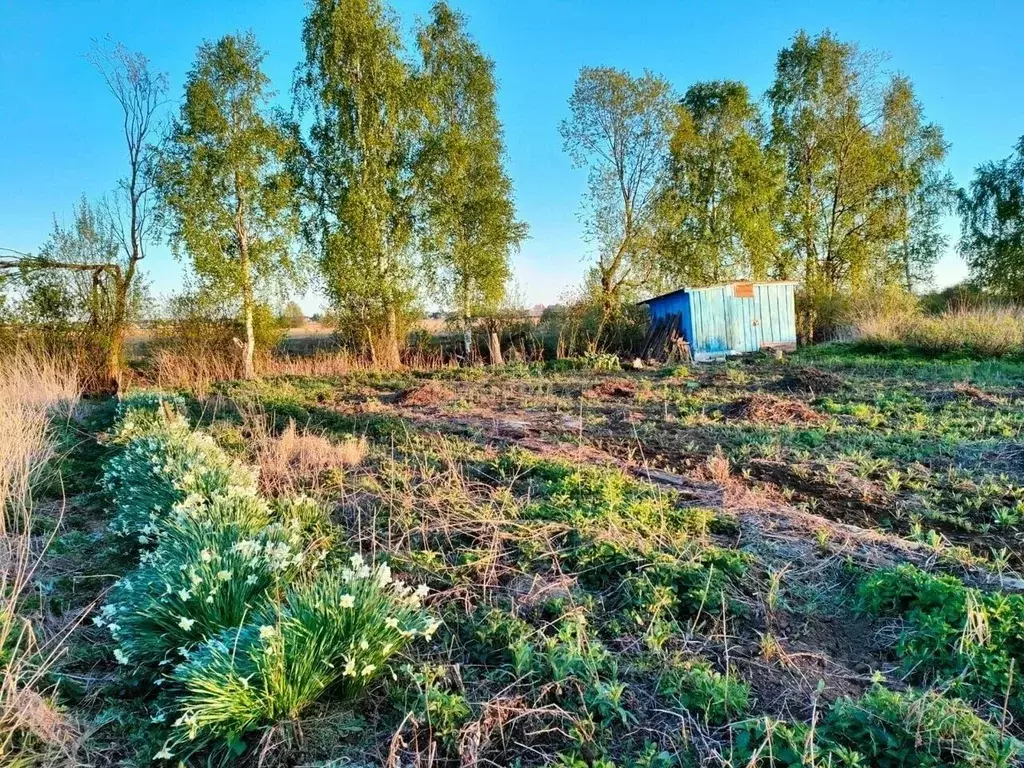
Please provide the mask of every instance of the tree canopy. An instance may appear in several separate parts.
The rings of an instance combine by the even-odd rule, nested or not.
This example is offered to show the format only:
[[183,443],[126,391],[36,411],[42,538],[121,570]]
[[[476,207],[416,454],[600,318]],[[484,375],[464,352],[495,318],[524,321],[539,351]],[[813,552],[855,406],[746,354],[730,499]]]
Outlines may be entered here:
[[751,100],[747,86],[733,81],[713,81],[691,85],[683,98],[669,148],[666,182],[659,199],[660,271],[677,284],[701,285],[740,278],[765,279],[774,264],[780,244],[777,225],[783,177],[780,162],[762,146],[765,133],[757,106]]
[[1011,155],[999,161],[989,162],[978,167],[968,188],[960,193],[959,207],[962,219],[961,251],[966,259],[973,279],[994,294],[1018,301],[1024,301],[1024,136],[1022,136]]

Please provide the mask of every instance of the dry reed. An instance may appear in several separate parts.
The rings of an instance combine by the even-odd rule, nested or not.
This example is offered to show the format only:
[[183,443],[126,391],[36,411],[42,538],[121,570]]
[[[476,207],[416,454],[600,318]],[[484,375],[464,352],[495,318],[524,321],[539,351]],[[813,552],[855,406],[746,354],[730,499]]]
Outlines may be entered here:
[[[208,393],[215,382],[237,380],[241,375],[240,357],[230,352],[218,353],[188,353],[165,349],[157,349],[148,358],[144,378],[154,385],[165,388],[184,389],[202,396]],[[261,376],[289,376],[336,377],[362,371],[380,370],[370,359],[344,350],[328,352],[321,351],[307,355],[274,354],[258,356],[256,363],[257,374]],[[427,370],[456,366],[455,362],[445,360],[441,354],[420,353],[412,351],[403,358],[403,365],[419,370]]]
[[25,610],[25,602],[49,541],[33,534],[33,493],[56,449],[50,427],[54,419],[70,417],[78,398],[77,375],[75,368],[17,353],[0,364],[0,648],[5,662],[0,677],[0,763],[6,765],[66,762],[76,736],[74,728],[50,703],[42,680],[63,651],[70,626],[43,638]]

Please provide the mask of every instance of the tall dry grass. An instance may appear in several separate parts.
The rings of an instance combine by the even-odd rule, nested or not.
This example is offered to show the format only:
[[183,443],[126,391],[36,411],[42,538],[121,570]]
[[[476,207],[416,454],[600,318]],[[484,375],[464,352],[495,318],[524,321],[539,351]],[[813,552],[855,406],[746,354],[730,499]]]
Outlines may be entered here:
[[292,495],[316,488],[326,473],[332,470],[342,470],[359,465],[367,455],[368,445],[365,437],[353,436],[339,442],[305,428],[298,428],[292,418],[282,431],[275,431],[273,421],[267,413],[256,405],[236,403],[255,462],[259,468],[260,487],[266,493],[273,496]]
[[0,765],[30,765],[66,762],[76,737],[75,729],[51,706],[43,680],[63,650],[69,628],[43,635],[26,611],[26,602],[49,540],[33,533],[34,492],[56,450],[52,428],[53,420],[69,418],[78,402],[77,371],[70,366],[17,353],[0,362],[0,663]]
[[[151,383],[162,388],[185,389],[201,396],[207,394],[216,382],[238,379],[242,375],[239,355],[229,352],[192,354],[173,350],[159,349],[152,352],[147,361],[144,377]],[[307,355],[273,354],[257,357],[256,371],[259,376],[285,376],[336,377],[362,371],[380,370],[368,358],[343,350],[327,352],[322,351]],[[445,359],[440,352],[427,353],[411,351],[403,356],[403,365],[419,370],[429,370],[457,366],[456,362]]]
[[972,354],[984,357],[1003,357],[1024,352],[1024,312],[1021,308],[1005,306],[990,306],[949,310],[937,315],[928,315],[915,312],[860,318],[854,326],[854,338],[863,343],[883,349],[905,348],[931,355],[950,353]]

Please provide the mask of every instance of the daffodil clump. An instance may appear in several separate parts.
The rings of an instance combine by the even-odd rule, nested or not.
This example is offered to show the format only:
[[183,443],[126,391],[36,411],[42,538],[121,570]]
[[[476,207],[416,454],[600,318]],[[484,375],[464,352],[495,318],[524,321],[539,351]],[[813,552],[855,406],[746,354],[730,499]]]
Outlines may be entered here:
[[117,512],[111,526],[115,533],[142,546],[154,544],[160,533],[161,523],[175,505],[192,496],[205,500],[228,495],[255,495],[257,491],[257,476],[255,471],[230,458],[207,434],[192,431],[186,423],[166,422],[151,432],[131,439],[120,452],[107,463],[102,481],[103,490],[115,501]]
[[137,437],[153,434],[170,426],[187,428],[187,404],[182,396],[156,391],[140,391],[131,393],[122,398],[117,405],[114,428],[110,434],[110,440],[115,443],[125,444]]
[[242,629],[225,631],[196,650],[173,674],[173,680],[185,690],[180,700],[184,711],[174,724],[182,741],[204,740],[225,733],[243,733],[261,725],[296,716],[328,689],[341,698],[352,698],[388,667],[388,661],[417,637],[431,637],[439,625],[421,608],[427,587],[413,588],[393,578],[386,563],[372,568],[355,554],[347,568],[322,573],[318,579],[290,590],[283,603],[261,613]]
[[266,502],[254,497],[237,496],[217,499],[203,508],[212,514],[205,518],[179,511],[166,525],[156,549],[143,555],[143,565],[120,581],[97,623],[108,626],[117,645],[117,661],[133,668],[174,664],[188,657],[192,647],[226,629],[236,628],[271,604],[284,587],[300,576],[311,577],[327,553],[325,548],[307,540],[296,520],[271,522]]
[[256,472],[230,459],[207,435],[191,430],[183,408],[156,397],[140,398],[121,410],[111,440],[122,448],[106,467],[103,483],[117,510],[113,529],[141,547],[139,567],[120,581],[94,623],[110,631],[116,660],[131,674],[164,690],[153,723],[169,723],[173,733],[154,758],[178,761],[220,738],[238,739],[243,733],[298,715],[328,689],[342,697],[353,697],[385,669],[389,660],[417,637],[431,637],[438,625],[422,608],[426,587],[414,588],[394,579],[387,565],[372,566],[355,554],[344,568],[323,569],[337,534],[327,510],[316,500],[303,496],[269,502],[257,493]]

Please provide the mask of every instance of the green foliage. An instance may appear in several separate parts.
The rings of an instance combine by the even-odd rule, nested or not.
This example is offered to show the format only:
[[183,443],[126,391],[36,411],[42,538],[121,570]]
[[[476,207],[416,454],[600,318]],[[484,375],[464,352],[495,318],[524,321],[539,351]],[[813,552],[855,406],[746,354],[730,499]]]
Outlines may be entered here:
[[271,524],[267,505],[254,496],[218,497],[206,507],[188,514],[179,510],[163,527],[157,548],[144,558],[143,566],[120,581],[102,615],[118,645],[117,660],[133,669],[140,664],[155,666],[187,659],[194,646],[224,630],[236,628],[266,608],[277,592],[299,574],[310,575],[324,550],[309,549],[297,521]]
[[434,736],[453,754],[457,753],[462,728],[472,716],[472,709],[464,694],[450,690],[446,680],[446,667],[439,665],[426,665],[419,669],[408,667],[404,670],[410,676],[415,696],[413,701],[404,703],[406,709],[415,713],[418,720],[427,724]]
[[699,712],[707,723],[714,726],[721,726],[745,714],[749,704],[750,686],[737,676],[735,671],[723,674],[714,669],[707,660],[698,659],[669,667],[659,680],[659,691],[678,706],[694,712]]
[[[823,730],[833,745],[831,749],[838,757],[856,752],[861,758],[861,764],[889,768],[904,766],[939,766],[953,764],[1000,767],[1012,765],[1022,752],[1022,745],[1014,739],[1003,736],[995,726],[983,720],[963,701],[948,698],[934,691],[900,693],[877,686],[856,701],[845,697],[833,705],[824,721]],[[838,747],[846,747],[849,752],[839,752]]]
[[680,506],[677,494],[631,477],[620,469],[588,465],[575,465],[569,462],[541,458],[525,451],[513,450],[500,456],[494,467],[502,477],[528,484],[531,495],[536,500],[525,507],[521,514],[527,518],[568,521],[584,525],[589,521],[613,521],[625,527],[644,532],[664,531],[698,535],[706,533],[711,520],[707,509]]
[[892,315],[872,318],[867,317],[856,323],[858,344],[865,351],[905,350],[933,357],[959,355],[981,359],[1020,356],[1024,351],[1024,319],[1016,308],[990,306],[971,309],[949,310],[936,315],[928,315],[907,311]]
[[620,361],[618,356],[614,354],[604,353],[586,353],[583,357],[581,361],[584,368],[597,372],[610,372],[622,370]]
[[783,177],[779,157],[763,149],[764,126],[745,85],[732,81],[715,81],[694,84],[684,96],[669,148],[668,176],[659,197],[659,235],[664,255],[660,267],[676,285],[708,285],[741,278],[765,279],[779,251],[778,225]]
[[136,390],[119,399],[115,412],[115,426],[110,435],[112,442],[125,444],[136,438],[153,435],[161,432],[187,428],[188,402],[183,396],[155,390]]
[[872,573],[862,584],[861,593],[864,609],[873,614],[902,618],[905,624],[895,649],[907,669],[919,676],[933,677],[948,683],[953,690],[964,696],[993,701],[1006,701],[1015,713],[1024,713],[1024,684],[1019,673],[1020,659],[1024,658],[1024,596],[997,592],[985,593],[967,587],[955,577],[929,574],[911,565],[906,564]]
[[101,483],[103,490],[116,504],[116,513],[110,527],[120,536],[133,539],[143,545],[153,542],[161,531],[161,518],[175,505],[194,495],[205,501],[224,495],[255,495],[257,482],[255,471],[228,457],[208,434],[191,431],[185,423],[176,421],[163,425],[154,432],[131,439],[120,452],[107,462]]
[[300,306],[294,301],[289,301],[282,310],[280,318],[281,324],[289,328],[300,328],[305,325],[306,321],[305,314]]
[[746,721],[733,726],[734,748],[730,765],[746,768],[801,768],[807,764],[857,767],[898,768],[932,768],[949,765],[974,766],[978,768],[1009,768],[1021,756],[1024,746],[1019,741],[1001,734],[998,728],[983,720],[964,702],[947,698],[933,691],[909,691],[902,693],[875,686],[856,701],[846,697],[835,702],[813,732],[807,724],[761,719]]
[[269,116],[269,80],[261,70],[264,53],[251,33],[241,37],[230,35],[199,47],[196,64],[186,80],[184,105],[158,162],[157,182],[172,219],[176,252],[184,248],[204,285],[225,291],[240,304],[240,315],[246,330],[245,376],[251,377],[256,340],[253,325],[257,295],[286,289],[296,275],[291,242],[297,231],[295,192],[284,163],[293,151],[291,135]]
[[323,505],[306,496],[267,502],[256,493],[254,474],[229,460],[203,433],[193,432],[163,393],[146,393],[126,399],[112,433],[123,437],[119,452],[108,462],[105,486],[118,506],[117,529],[156,547],[140,555],[141,566],[120,580],[94,623],[110,632],[117,645],[113,654],[128,676],[161,688],[160,709],[153,722],[163,722],[173,715],[172,734],[155,758],[187,757],[216,744],[237,756],[245,748],[244,733],[298,716],[329,689],[345,699],[356,696],[416,637],[431,637],[438,626],[422,609],[425,586],[415,590],[394,579],[385,563],[373,569],[356,554],[347,567],[319,570],[337,534]]
[[206,740],[229,734],[240,734],[280,720],[297,718],[307,706],[329,689],[343,699],[351,699],[383,671],[392,656],[402,651],[416,636],[431,637],[438,624],[428,618],[419,605],[423,592],[393,580],[386,564],[372,569],[358,556],[353,556],[350,569],[328,571],[308,585],[292,588],[279,609],[263,610],[241,630],[230,630],[207,642],[174,672],[174,681],[184,689],[180,701],[184,711],[176,726],[182,740]]
[[997,296],[1019,301],[1024,298],[1024,170],[1024,137],[1020,138],[1011,157],[998,161],[985,163],[977,168],[969,189],[961,191],[959,204],[962,224],[961,251],[967,261],[973,281]]

